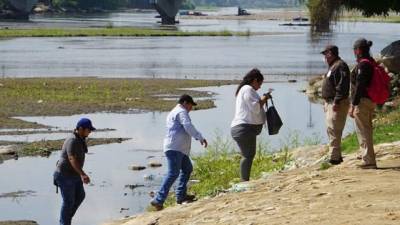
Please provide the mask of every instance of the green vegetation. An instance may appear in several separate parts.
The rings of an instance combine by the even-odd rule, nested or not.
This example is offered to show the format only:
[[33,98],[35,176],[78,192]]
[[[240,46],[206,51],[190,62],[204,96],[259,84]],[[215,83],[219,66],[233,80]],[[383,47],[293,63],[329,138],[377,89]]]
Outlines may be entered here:
[[[53,6],[57,8],[63,8],[79,10],[86,10],[90,11],[94,9],[111,10],[122,8],[130,7],[151,8],[150,0],[100,0],[102,1],[96,0],[53,0]],[[184,9],[194,9],[195,5],[192,0],[183,0],[181,8]]]
[[[10,158],[14,158],[15,156],[19,157],[30,156],[49,156],[52,152],[60,150],[65,140],[41,140],[43,141],[29,142],[31,143],[19,142],[0,142],[0,145],[14,145],[15,154],[1,155],[0,153],[0,160],[6,160]],[[105,145],[103,144],[120,143],[129,139],[117,138],[88,138],[88,146]]]
[[[397,109],[389,113],[380,113],[374,121],[374,145],[382,143],[398,141],[400,136],[400,110]],[[351,153],[356,152],[359,148],[356,134],[352,134],[343,139],[342,143],[343,151],[346,153]]]
[[128,0],[100,0],[102,1],[96,0],[53,0],[52,2],[54,7],[59,8],[68,8],[86,10],[90,10],[94,8],[110,10],[117,9],[125,6],[128,4]]
[[331,21],[338,18],[340,12],[339,7],[340,9],[341,4],[339,1],[329,0],[308,0],[307,2],[307,6],[309,10],[311,23],[313,27],[316,31],[329,31]]
[[6,4],[6,1],[4,0],[0,0],[0,10],[4,8]]
[[[197,197],[214,196],[221,192],[225,191],[233,185],[240,182],[240,176],[239,172],[241,156],[238,152],[237,147],[229,140],[224,140],[217,135],[217,138],[209,145],[204,154],[199,155],[192,158],[194,162],[194,170],[191,179],[195,180],[199,180],[199,182],[192,185],[189,189],[189,193],[195,193]],[[282,148],[281,152],[275,153],[268,152],[269,148],[267,143],[259,143],[257,147],[257,153],[252,166],[251,179],[256,179],[261,177],[265,173],[282,170],[286,164],[291,159],[288,151],[289,147]],[[173,193],[171,193],[165,203],[166,208],[167,207],[175,204],[175,197]]]
[[12,129],[16,128],[21,129],[29,129],[46,128],[46,126],[40,124],[34,123],[29,122],[18,119],[12,118],[10,118],[2,116],[2,114],[0,111],[0,128],[3,129]]
[[193,0],[196,6],[202,6],[219,7],[234,6],[253,7],[251,8],[266,7],[270,8],[273,7],[289,7],[298,6],[298,1],[296,0],[288,0],[284,1],[280,0]]
[[183,0],[182,4],[180,8],[186,10],[192,10],[196,8],[196,7],[195,3],[191,0]]
[[[23,144],[18,152],[20,157],[21,156],[26,156],[45,155],[49,154],[51,152],[60,150],[64,141],[65,140],[43,140],[37,142],[27,143]],[[129,139],[115,138],[89,138],[88,141],[88,146],[105,145],[103,144],[119,143],[127,140]]]
[[[18,116],[50,116],[79,114],[106,111],[116,112],[121,111],[126,111],[130,109],[167,111],[171,109],[176,103],[175,98],[184,93],[188,93],[195,97],[211,97],[211,94],[206,92],[182,90],[184,88],[224,85],[234,83],[230,81],[184,80],[162,79],[110,79],[88,78],[41,78],[11,79],[7,78],[5,79],[0,79],[0,120],[1,121],[0,128],[28,128],[34,124],[20,124],[18,120],[7,118]],[[201,100],[196,108],[197,109],[213,108],[214,104],[212,100]],[[169,96],[173,99],[162,99]]]
[[[202,154],[192,157],[194,164],[194,170],[191,179],[200,181],[192,185],[189,189],[189,193],[194,193],[199,197],[214,196],[229,189],[233,185],[240,182],[240,176],[239,172],[241,156],[235,143],[228,139],[222,139],[220,134],[215,134],[216,138]],[[303,141],[300,141],[300,132],[292,131],[281,142],[281,148],[277,153],[272,153],[268,143],[258,140],[257,153],[252,165],[251,178],[253,180],[267,175],[271,172],[283,170],[291,160],[290,149],[296,148],[302,145],[311,145],[320,143],[320,137],[313,135],[313,137],[307,138]],[[171,193],[165,203],[167,207],[175,204],[175,197]]]
[[320,166],[320,170],[326,170],[332,167],[332,166],[333,165],[328,162],[322,162]]
[[[201,181],[190,188],[190,191],[194,193],[199,197],[214,196],[232,186],[232,184],[240,182],[239,168],[241,156],[238,152],[237,147],[232,145],[230,141],[225,141],[219,138],[209,147],[208,147],[205,153],[199,156],[193,157],[195,164],[192,178]],[[282,170],[290,158],[287,150],[285,150],[275,154],[268,152],[268,145],[265,143],[259,143],[257,149],[257,153],[254,159],[251,174],[251,179],[255,179],[260,178],[263,173],[264,173]]]
[[[189,188],[191,192],[195,193],[198,197],[214,196],[221,192],[225,191],[234,184],[239,182],[239,165],[241,157],[231,142],[220,138],[219,139],[217,134],[217,139],[209,147],[204,154],[193,157],[195,163],[192,178],[200,181]],[[311,145],[320,144],[320,138],[317,134],[301,142],[299,136],[299,132],[291,132],[283,142],[283,148],[275,154],[268,152],[269,146],[265,143],[258,144],[257,154],[253,164],[251,178],[256,179],[262,177],[265,173],[282,170],[291,159],[289,150],[304,145]],[[374,122],[375,126],[374,133],[374,140],[375,144],[398,141],[400,136],[400,110],[397,109],[389,113],[380,113],[378,117]],[[345,138],[343,142],[343,149],[345,153],[354,153],[358,148],[358,142],[354,133]],[[319,170],[326,170],[330,168],[331,164],[324,162],[320,166]],[[167,206],[173,205],[175,201],[171,195],[166,203]]]
[[315,31],[328,31],[332,20],[336,20],[340,17],[343,10],[353,10],[360,11],[364,17],[378,16],[388,16],[390,12],[400,12],[400,1],[396,0],[382,0],[378,1],[374,0],[365,0],[361,1],[357,0],[345,0],[341,1],[333,0],[300,0],[300,2],[306,2],[310,12],[311,22]]
[[388,23],[400,23],[400,15],[397,15],[392,13],[387,16],[377,16],[365,17],[358,13],[352,15],[352,14],[345,13],[340,19],[344,21],[366,22],[376,22],[383,23],[381,22]]
[[54,28],[44,28],[22,29],[0,29],[0,38],[19,37],[73,37],[96,36],[138,36],[142,37],[159,36],[245,36],[249,35],[245,32],[232,32],[224,30],[225,31],[209,31],[201,32],[203,31],[192,32],[180,31],[176,30],[160,29],[131,28],[125,27],[117,28],[113,28],[112,24],[107,26],[107,28],[81,28],[77,29],[73,28],[66,29]]

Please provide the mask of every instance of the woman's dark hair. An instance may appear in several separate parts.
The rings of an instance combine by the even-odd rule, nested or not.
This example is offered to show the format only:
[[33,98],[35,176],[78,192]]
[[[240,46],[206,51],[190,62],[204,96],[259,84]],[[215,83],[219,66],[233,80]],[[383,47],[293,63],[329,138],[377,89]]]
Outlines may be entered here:
[[255,79],[258,82],[262,82],[264,79],[264,77],[258,69],[255,68],[251,70],[243,77],[243,79],[239,85],[236,91],[235,96],[237,96],[241,88],[245,85],[250,85]]
[[370,53],[370,49],[373,44],[373,42],[371,41],[369,41],[363,38],[359,39],[354,43],[354,49],[359,49],[361,50],[360,55],[361,53],[360,57],[371,57]]

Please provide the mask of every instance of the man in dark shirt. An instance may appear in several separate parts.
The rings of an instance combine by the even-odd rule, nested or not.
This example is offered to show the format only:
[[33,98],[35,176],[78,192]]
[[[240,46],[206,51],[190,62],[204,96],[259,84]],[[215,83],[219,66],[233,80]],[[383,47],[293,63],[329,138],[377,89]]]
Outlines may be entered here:
[[86,139],[91,132],[95,130],[90,120],[86,118],[82,118],[78,122],[74,131],[65,141],[62,147],[61,156],[57,164],[56,170],[54,174],[54,182],[60,189],[63,200],[60,217],[60,225],[71,225],[72,218],[75,214],[78,208],[85,198],[85,193],[83,183],[87,184],[90,183],[90,178],[83,170],[85,155],[88,151],[85,138]]
[[330,157],[329,162],[334,165],[340,164],[343,161],[341,151],[341,142],[343,130],[345,126],[347,114],[350,104],[348,99],[350,86],[350,73],[348,65],[339,57],[339,51],[337,46],[332,45],[328,45],[322,53],[329,68],[328,72],[324,76],[322,87],[322,96],[325,101],[324,109],[326,116],[327,133],[329,137],[329,145]]
[[368,95],[367,89],[369,86],[374,73],[374,68],[370,62],[374,62],[374,60],[370,54],[370,47],[372,46],[372,42],[362,38],[357,40],[354,44],[354,53],[358,63],[351,75],[352,105],[349,111],[349,116],[355,119],[356,131],[360,148],[362,152],[362,157],[363,163],[357,166],[364,169],[373,169],[377,168],[374,150],[373,139],[373,127],[372,122],[376,104],[372,101]]

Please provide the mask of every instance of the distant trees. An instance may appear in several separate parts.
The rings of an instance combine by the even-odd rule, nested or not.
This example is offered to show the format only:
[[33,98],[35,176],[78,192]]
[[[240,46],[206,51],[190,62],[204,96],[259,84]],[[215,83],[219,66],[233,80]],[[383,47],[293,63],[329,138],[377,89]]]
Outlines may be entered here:
[[3,9],[4,8],[6,4],[6,0],[0,0],[0,9]]
[[[53,6],[60,8],[70,8],[86,10],[96,9],[101,9],[110,10],[117,9],[123,7],[131,7],[148,8],[152,8],[148,0],[52,0]],[[182,8],[189,9],[194,9],[195,5],[192,0],[183,0]],[[1,2],[5,0],[0,0]]]
[[300,2],[305,2],[310,12],[311,22],[315,31],[328,31],[330,27],[331,22],[339,18],[342,10],[358,10],[365,16],[383,15],[387,15],[391,11],[400,12],[400,0],[346,0],[300,0]]
[[88,10],[95,8],[105,9],[108,10],[117,9],[121,7],[129,5],[128,4],[128,0],[53,0],[53,6],[63,8],[63,7],[79,9]]
[[192,10],[195,9],[196,5],[195,4],[192,0],[183,0],[181,8],[182,9]]
[[298,4],[298,0],[193,0],[196,5],[200,5],[219,6],[235,6],[254,7],[275,7],[292,6]]

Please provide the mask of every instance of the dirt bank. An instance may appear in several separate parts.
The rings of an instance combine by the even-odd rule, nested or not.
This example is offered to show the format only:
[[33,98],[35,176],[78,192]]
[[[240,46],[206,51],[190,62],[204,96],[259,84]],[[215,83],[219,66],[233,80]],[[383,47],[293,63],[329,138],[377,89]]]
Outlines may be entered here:
[[356,167],[359,162],[357,154],[347,155],[343,164],[322,171],[319,162],[326,149],[321,146],[295,151],[296,165],[301,166],[285,172],[278,172],[260,180],[252,181],[250,190],[240,193],[233,193],[223,194],[214,198],[204,199],[192,204],[168,208],[162,211],[147,213],[109,224],[107,225],[135,225],[156,224],[160,225],[195,224],[280,224],[302,224],[313,225],[328,224],[332,225],[355,224],[400,224],[400,189],[398,188],[400,172],[400,142],[381,144],[376,147],[379,170],[363,170]]

